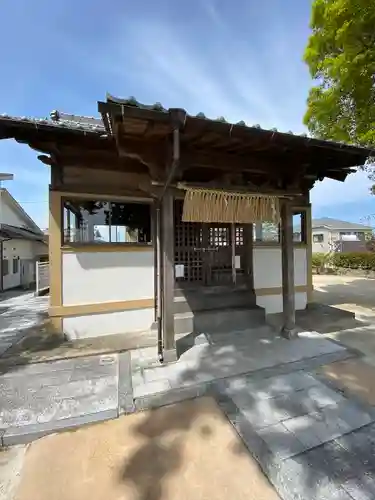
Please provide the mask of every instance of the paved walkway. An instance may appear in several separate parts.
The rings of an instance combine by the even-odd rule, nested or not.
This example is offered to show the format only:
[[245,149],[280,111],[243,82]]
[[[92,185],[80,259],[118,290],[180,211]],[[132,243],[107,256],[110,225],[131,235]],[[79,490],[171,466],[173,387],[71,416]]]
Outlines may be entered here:
[[314,299],[318,302],[337,309],[349,311],[355,314],[356,319],[352,321],[344,320],[342,325],[333,324],[331,329],[323,327],[320,331],[327,338],[335,340],[352,349],[356,349],[364,355],[366,362],[375,366],[375,280],[373,279],[344,276],[318,275],[314,277]]
[[0,356],[6,352],[9,348],[21,339],[33,328],[41,325],[48,311],[48,296],[35,297],[33,292],[25,292],[18,290],[5,292],[0,295]]
[[[156,359],[156,349],[152,348],[106,356],[94,356],[53,362],[11,367],[0,376],[0,391],[2,404],[0,408],[0,428],[4,445],[23,443],[59,429],[74,427],[86,423],[114,418],[121,414],[180,401],[209,392],[213,382],[218,379],[251,372],[263,376],[318,366],[339,359],[344,359],[350,355],[345,349],[314,334],[303,334],[302,338],[291,342],[276,336],[268,327],[225,335],[203,336],[191,339],[186,338],[180,349],[184,351],[177,363],[161,367]],[[188,340],[194,341],[189,350]]]
[[[317,333],[303,331],[299,339],[290,341],[277,337],[269,326],[247,331],[185,337],[179,344],[180,360],[175,364],[161,366],[157,363],[155,348],[146,348],[114,355],[92,356],[53,362],[6,367],[0,377],[0,436],[3,446],[24,443],[58,430],[74,428],[83,424],[112,419],[124,413],[132,413],[138,409],[146,410],[206,395],[212,395],[284,500],[329,498],[348,500],[375,498],[375,415],[373,407],[357,398],[350,391],[346,393],[332,384],[334,376],[318,368],[354,357],[353,352]],[[27,294],[0,303],[4,309],[0,319],[0,330],[5,346],[17,340],[33,325],[38,325],[47,300]],[[144,451],[142,461],[153,458]]]
[[[143,350],[130,357],[128,353],[111,356],[92,357],[19,367],[17,371],[5,373],[1,378],[2,401],[7,401],[0,413],[4,445],[25,442],[57,430],[115,417],[124,412],[132,412],[137,408],[147,409],[206,394],[213,396],[283,500],[332,498],[346,500],[375,498],[375,479],[371,475],[375,468],[375,410],[370,406],[340,392],[330,385],[329,379],[316,374],[316,369],[324,364],[351,356],[346,349],[317,335],[307,334],[292,342],[276,337],[267,329],[234,333],[230,336],[209,335],[194,339],[196,343],[182,354],[179,363],[163,367],[156,366],[149,350]],[[143,447],[133,460],[123,456],[126,465],[122,477],[131,482],[138,473],[135,483],[144,483],[145,473],[141,465],[150,461],[161,446],[164,452],[171,442],[166,434],[166,428],[179,429],[184,426],[183,411],[181,417],[163,421],[165,430],[159,435],[153,424],[143,437],[152,439],[152,443]],[[99,440],[91,438],[87,443],[93,443],[82,454],[79,445],[76,452],[71,447],[78,437],[74,433],[63,459],[64,467],[75,469],[73,456],[79,453],[83,464],[91,455]],[[95,465],[118,463],[123,445],[115,453],[109,433],[96,456]],[[154,476],[167,476],[177,469],[177,457],[161,459],[159,468],[153,471]],[[36,459],[25,484],[38,488],[40,484],[29,479],[46,467],[40,468]],[[201,444],[207,428],[202,424]],[[50,489],[45,487],[45,497],[49,498]],[[65,486],[61,485],[59,494],[64,491]],[[58,474],[58,468],[50,474]]]
[[313,275],[314,293],[314,300],[320,303],[339,307],[354,311],[355,313],[375,317],[375,297],[374,293],[375,283],[375,279],[349,276],[323,275]]
[[[0,376],[0,434],[4,446],[28,442],[41,436],[58,430],[76,427],[83,424],[115,418],[119,415],[119,364],[118,355],[113,356],[100,356],[14,367],[11,371],[4,373]],[[124,384],[129,380],[125,377]]]
[[350,500],[375,498],[375,462],[374,453],[375,431],[375,408],[350,398],[346,398],[321,381],[312,373],[301,371],[283,376],[273,377],[254,382],[251,377],[245,376],[229,380],[222,384],[218,384],[218,399],[222,408],[283,499],[288,500],[307,499],[333,499]]

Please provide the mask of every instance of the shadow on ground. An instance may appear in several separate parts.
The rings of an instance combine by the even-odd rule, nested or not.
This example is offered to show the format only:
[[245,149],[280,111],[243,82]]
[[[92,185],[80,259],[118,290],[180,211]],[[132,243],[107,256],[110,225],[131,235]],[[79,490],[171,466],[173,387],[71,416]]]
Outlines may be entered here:
[[[183,461],[184,437],[189,440],[189,431],[200,414],[193,411],[188,414],[178,411],[178,403],[170,419],[166,413],[155,410],[145,414],[144,420],[134,428],[134,432],[144,443],[124,463],[121,479],[127,484],[131,483],[137,492],[137,500],[161,500],[164,496],[169,476],[184,473],[182,467]],[[373,460],[368,464],[364,463],[360,454],[354,454],[344,436],[336,441],[331,441],[281,461],[269,455],[267,472],[278,470],[282,481],[290,482],[282,491],[282,496],[289,499],[303,498],[308,499],[323,498],[325,493],[338,490],[344,499],[352,498],[345,495],[348,483],[354,476],[363,493],[372,496],[375,492],[374,487],[355,475],[367,474],[370,469],[375,471],[375,464]],[[186,387],[210,376],[212,367],[220,367],[223,377],[230,375],[237,360],[236,351],[242,351],[241,343],[232,341],[228,335],[225,342],[220,342],[209,358],[202,357],[195,367],[184,371],[180,376]],[[271,405],[271,413],[283,415],[293,412],[293,404],[288,396],[296,389],[288,384],[279,386],[268,388],[267,405]],[[215,382],[207,393],[213,395],[225,411],[233,416],[237,407],[215,388]],[[277,426],[272,425],[262,430],[265,441],[272,436],[272,441],[284,439],[285,435],[277,430]],[[252,432],[246,419],[239,418],[236,423],[236,428],[239,434],[246,437]],[[322,408],[315,398],[306,397],[309,414],[318,413]],[[246,400],[249,411],[263,413],[259,402],[249,396]],[[249,452],[241,443],[229,451],[235,455]],[[206,428],[202,432],[202,439],[209,439],[211,430]],[[308,339],[313,351],[313,344],[319,341],[319,337]],[[269,336],[257,339],[260,343],[269,341]],[[173,439],[173,432],[179,431],[179,440]],[[299,429],[300,433],[308,432],[308,427]],[[248,380],[251,385],[253,375],[248,373]],[[158,464],[151,467],[141,465],[151,463]],[[289,341],[292,350],[294,341]]]
[[[375,450],[375,430],[373,424],[293,457],[287,460],[289,467],[284,467],[284,477],[281,481],[289,484],[282,492],[284,497],[287,490],[289,499],[305,498],[311,499],[336,496],[338,489],[343,499],[357,498],[354,494],[350,497],[349,492],[361,492],[361,498],[375,498],[375,461],[367,455],[368,448]],[[183,442],[179,441],[168,442],[167,436],[176,429],[186,431],[186,437],[198,414],[182,414],[171,419],[155,410],[145,414],[144,421],[133,430],[144,439],[144,445],[125,461],[121,480],[127,483],[131,482],[136,489],[139,500],[162,500],[166,481],[171,474],[182,473],[181,467]],[[297,323],[304,330],[316,331],[322,334],[338,332],[338,338],[344,344],[349,343],[349,335],[345,331],[371,325],[371,315],[368,321],[358,321],[353,313],[336,306],[346,304],[373,309],[375,318],[375,280],[358,279],[347,283],[318,285],[323,291],[314,290],[314,302],[308,310],[297,312]],[[353,395],[370,404],[375,404],[374,391],[368,387],[375,374],[374,368],[369,374],[368,368],[348,368],[344,361],[327,365],[338,368],[320,372],[332,383],[350,396]],[[241,347],[228,337],[228,343],[222,346],[210,360],[210,365],[222,367],[223,375],[230,371],[236,361],[235,350]],[[202,362],[183,375],[187,385],[203,378],[205,373],[209,375],[209,367],[206,359],[202,358]],[[280,397],[280,392],[271,392],[270,397],[277,396],[272,400],[274,411],[281,413],[291,411],[286,397]],[[179,346],[179,356],[194,344],[194,334],[185,338],[185,345]],[[148,475],[140,465],[151,460],[155,460],[159,465]],[[240,421],[237,427],[239,434],[245,436],[249,433],[248,426]],[[375,331],[364,331],[364,343],[372,342],[375,337]],[[233,454],[249,453],[247,448],[241,444],[232,449]],[[202,440],[210,436],[210,429],[206,429]],[[289,393],[287,386],[283,394]],[[364,443],[369,443],[367,450]]]
[[333,306],[343,304],[350,304],[372,310],[375,317],[375,279],[364,278],[352,279],[347,281],[343,280],[336,283],[334,279],[327,278],[326,281],[320,277],[316,282],[314,293],[314,298],[315,302]]
[[[374,461],[375,437],[374,425],[370,425],[348,435],[321,445],[285,460],[279,470],[283,481],[289,484],[288,499],[339,498],[347,500],[353,498],[347,492],[351,486],[356,484],[360,487],[363,498],[374,498],[375,494],[374,482],[367,480],[375,478],[375,465]],[[187,413],[183,411],[183,406],[177,404],[171,414],[161,409],[145,412],[143,421],[134,427],[133,431],[136,436],[141,438],[141,445],[125,459],[118,480],[123,483],[132,486],[138,500],[161,500],[165,498],[168,481],[172,475],[183,474],[183,458],[185,441],[189,439],[189,431],[201,415],[201,408]],[[217,347],[209,358],[203,356],[180,375],[186,388],[211,377],[213,368],[220,368],[223,377],[229,376],[238,359],[238,352],[243,352],[244,346],[232,336],[227,335],[225,341],[217,343]],[[306,329],[324,333],[332,328],[345,330],[353,327],[354,318],[342,318],[337,311],[332,311],[338,316],[334,318],[328,314],[322,314],[322,310],[329,311],[336,308],[328,307],[344,302],[333,298],[344,285],[328,285],[327,289],[333,288],[331,300],[327,296],[324,306],[314,306],[297,320],[301,326],[309,325]],[[268,397],[274,413],[287,414],[292,410],[288,394],[296,389],[287,385],[268,389]],[[216,388],[206,386],[202,394],[212,393],[223,408],[228,402],[224,397],[221,401]],[[239,435],[249,436],[249,427],[243,419],[239,419],[236,425]],[[243,444],[234,446],[229,452],[234,455],[249,453]],[[209,439],[213,430],[207,426],[201,429],[202,442]],[[269,432],[274,440],[284,436],[273,427],[270,431],[264,430],[264,437]],[[258,411],[257,402],[248,397],[247,401],[250,410]],[[311,398],[309,412],[319,412],[320,408]],[[309,339],[312,351],[319,337]],[[258,342],[269,343],[269,337],[259,337]],[[365,443],[370,443],[372,456],[368,455]],[[186,345],[179,348],[180,353],[188,352]],[[228,413],[236,411],[229,403]],[[189,339],[191,345],[195,336],[191,335]],[[280,463],[269,464],[279,468]],[[289,341],[292,350],[294,341]],[[357,289],[358,297],[363,293]],[[225,492],[224,496],[228,497],[229,492]],[[337,496],[337,489],[342,494]],[[250,383],[253,375],[249,375]],[[217,453],[223,452],[218,448]],[[319,293],[315,295],[319,300]]]

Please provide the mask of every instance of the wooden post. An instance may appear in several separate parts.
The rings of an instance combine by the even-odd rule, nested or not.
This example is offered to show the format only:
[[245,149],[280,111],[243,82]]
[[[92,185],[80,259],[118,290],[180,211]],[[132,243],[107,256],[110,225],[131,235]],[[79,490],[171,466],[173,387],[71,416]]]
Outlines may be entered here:
[[[49,254],[50,276],[50,299],[49,303],[51,308],[63,306],[62,295],[62,281],[63,277],[61,245],[62,237],[63,213],[61,193],[54,191],[50,188],[49,195],[49,207],[50,211],[49,216]],[[62,317],[51,317],[51,323],[55,331],[59,333],[62,331]]]
[[174,207],[173,196],[171,190],[167,188],[162,201],[162,274],[163,272],[162,281],[163,286],[162,303],[162,324],[163,346],[163,361],[166,363],[177,360],[174,327],[174,218]]
[[286,338],[290,339],[296,336],[295,311],[294,269],[294,253],[293,230],[293,215],[292,206],[289,201],[283,201],[281,209],[281,232],[282,276],[283,308],[283,324],[281,334]]
[[312,225],[311,204],[306,208],[305,217],[305,227],[306,239],[305,239],[307,247],[306,248],[307,274],[306,278],[307,288],[307,306],[313,302],[313,290],[312,267]]

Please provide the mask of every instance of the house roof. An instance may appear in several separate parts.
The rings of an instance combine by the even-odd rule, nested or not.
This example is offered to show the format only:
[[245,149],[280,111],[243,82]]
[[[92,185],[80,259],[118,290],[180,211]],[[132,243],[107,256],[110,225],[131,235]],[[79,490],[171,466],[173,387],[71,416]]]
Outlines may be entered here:
[[0,240],[15,239],[25,239],[35,241],[39,241],[47,244],[43,236],[27,229],[18,227],[12,225],[4,224],[0,224]]
[[371,226],[364,225],[359,223],[354,223],[335,219],[327,217],[322,218],[314,219],[312,221],[312,228],[325,227],[330,229],[345,230],[374,230]]
[[45,118],[27,117],[18,117],[5,114],[0,114],[0,139],[3,138],[12,137],[12,132],[21,126],[26,129],[55,130],[62,132],[66,131],[80,134],[84,133],[101,134],[105,133],[105,129],[101,117],[90,117],[63,113],[55,110],[50,113],[50,116]]
[[9,192],[6,188],[0,188],[0,193],[2,198],[5,198],[9,205],[13,207],[20,215],[25,221],[29,227],[30,231],[42,237],[42,239],[44,235],[42,231],[30,216],[26,212],[21,206]]

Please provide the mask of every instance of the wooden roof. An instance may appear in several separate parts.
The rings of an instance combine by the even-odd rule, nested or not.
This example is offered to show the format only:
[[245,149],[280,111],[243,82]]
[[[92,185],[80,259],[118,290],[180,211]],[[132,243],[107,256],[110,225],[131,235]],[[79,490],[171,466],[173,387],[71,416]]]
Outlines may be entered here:
[[257,126],[247,126],[243,121],[236,124],[228,123],[222,118],[211,120],[200,114],[192,116],[182,109],[166,109],[160,104],[145,106],[133,99],[121,100],[108,95],[106,101],[97,103],[101,118],[80,116],[53,111],[49,118],[40,119],[0,115],[0,139],[13,138],[51,156],[40,156],[41,161],[50,164],[62,162],[85,166],[115,169],[124,171],[143,172],[152,178],[163,182],[167,166],[173,128],[179,127],[181,142],[180,166],[177,180],[189,182],[218,182],[226,176],[233,176],[229,183],[236,184],[235,175],[239,180],[238,184],[247,186],[252,184],[261,187],[269,183],[281,188],[298,178],[305,189],[310,189],[315,181],[327,177],[342,181],[356,167],[364,165],[369,156],[373,156],[375,151],[369,149],[280,132],[276,130],[265,130]]
[[[153,143],[159,143],[169,137],[174,126],[173,115],[179,114],[184,118],[181,127],[181,141],[186,155],[195,156],[204,154],[212,156],[212,166],[219,163],[236,164],[244,164],[258,166],[266,165],[270,169],[288,172],[299,171],[317,179],[328,177],[343,181],[353,167],[363,166],[368,158],[374,154],[375,150],[334,142],[315,139],[306,136],[263,129],[258,126],[247,126],[245,122],[227,123],[223,117],[216,120],[208,119],[201,113],[196,116],[188,115],[184,109],[164,109],[160,104],[145,106],[136,102],[134,98],[122,100],[108,95],[107,101],[98,103],[99,110],[102,115],[104,125],[108,133],[123,136],[123,142],[139,141]],[[184,153],[182,149],[181,157],[183,162]],[[200,166],[198,161],[195,166]]]

